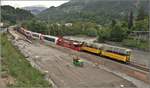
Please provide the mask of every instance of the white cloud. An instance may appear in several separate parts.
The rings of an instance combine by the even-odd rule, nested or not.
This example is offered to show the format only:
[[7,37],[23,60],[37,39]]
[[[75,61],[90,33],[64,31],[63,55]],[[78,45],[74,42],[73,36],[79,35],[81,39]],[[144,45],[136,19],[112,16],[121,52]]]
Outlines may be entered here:
[[38,5],[42,6],[47,7],[55,6],[56,7],[64,3],[68,2],[68,0],[63,0],[51,1],[53,0],[49,1],[37,1],[39,0],[35,1],[37,0],[33,1],[34,0],[30,1],[16,1],[18,0],[10,1],[3,1],[5,0],[1,1],[1,5],[10,5],[14,7],[19,7],[32,6],[40,6]]

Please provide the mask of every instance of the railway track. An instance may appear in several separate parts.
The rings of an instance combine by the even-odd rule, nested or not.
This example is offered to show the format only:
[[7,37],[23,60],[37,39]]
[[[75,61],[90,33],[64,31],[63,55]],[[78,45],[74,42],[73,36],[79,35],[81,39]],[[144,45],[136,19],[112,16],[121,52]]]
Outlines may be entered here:
[[[130,62],[130,63],[127,63],[127,65],[129,65],[130,66],[147,72],[149,72],[150,69],[144,66],[135,63],[135,62]],[[15,31],[12,31],[12,32],[15,32],[17,34],[17,37],[15,37],[17,39],[19,38],[20,34],[18,34],[18,32]],[[31,43],[33,42],[27,39],[24,35],[26,41]],[[14,33],[12,33],[13,35]],[[14,36],[16,36],[15,34]],[[11,31],[10,31],[11,32]]]
[[138,64],[134,62],[131,62],[126,65],[130,65],[132,67],[139,69],[143,71],[150,72],[150,69],[148,67]]
[[[82,52],[77,52],[73,50],[59,46],[58,46],[54,44],[50,45],[49,46],[51,47],[59,50],[63,52],[67,53],[71,55],[76,55],[80,57],[81,58],[83,58],[94,63],[100,63],[100,65],[104,65],[106,67],[110,68],[112,70],[118,71],[124,73],[128,75],[133,76],[136,78],[139,79],[140,79],[146,82],[150,83],[148,76],[147,76],[149,71],[150,71],[147,67],[143,66],[140,65],[135,63],[136,62],[132,62],[130,63],[124,64],[110,60],[99,56],[89,54]],[[142,77],[141,77],[138,75],[137,74],[137,73],[142,74]],[[43,44],[47,45],[44,43],[43,43]],[[137,77],[135,77],[135,74],[136,76]]]
[[[150,72],[150,69],[145,66],[137,64],[136,62],[131,62],[126,64],[132,67],[146,72]],[[64,51],[66,50],[59,48],[64,52],[70,53],[72,52]],[[27,37],[23,36],[22,39],[24,38],[26,39],[24,40],[29,40],[25,38]],[[86,58],[82,55],[79,56],[84,58]],[[20,37],[22,35],[18,33],[17,33]],[[55,46],[51,46],[51,47],[56,48]],[[96,63],[97,63],[95,60],[93,61]],[[90,57],[85,57],[88,58],[89,58]],[[27,42],[28,42],[29,41],[27,41]],[[30,42],[31,42],[31,41],[30,40]],[[64,47],[63,46],[63,48],[64,48]],[[72,55],[73,55],[73,54],[72,53]],[[106,57],[106,59],[107,59],[107,58]],[[88,60],[89,60],[90,59],[88,59]]]
[[[81,52],[82,54],[78,54],[76,53],[76,54],[75,53],[71,53],[69,50],[65,50],[65,49],[63,49],[64,47],[59,48],[59,50],[60,50],[67,53],[69,53],[70,55],[77,55],[80,56],[81,58],[86,58],[87,60],[94,62],[94,63],[99,63],[100,62],[101,63],[101,60],[98,61],[98,60],[95,59],[90,59],[90,58],[96,58],[101,56],[94,55],[90,53],[91,55],[88,54],[88,55],[85,55],[85,53]],[[150,72],[150,69],[148,67],[138,64],[136,62],[130,62],[130,63],[121,63],[118,61],[118,62],[116,61],[118,64],[127,65],[136,69],[141,70],[145,72]],[[111,62],[112,62],[112,63],[115,62],[113,60],[112,61],[105,57],[105,58],[102,59],[107,59],[105,61],[108,61],[108,60]],[[54,46],[50,46],[54,48],[58,49],[57,47]],[[84,54],[84,55],[83,54]],[[103,64],[103,63],[102,63]]]
[[57,46],[59,47],[52,46],[51,47],[59,50],[63,52],[67,53],[71,55],[75,55],[79,56],[79,57],[87,60],[93,63],[97,63],[101,66],[103,66],[107,68],[108,68],[113,71],[120,72],[127,75],[132,77],[143,81],[147,83],[150,83],[149,74],[150,71],[147,67],[143,66],[140,65],[132,62],[129,64],[121,63],[114,61],[104,58],[103,58],[99,56],[89,54],[82,52],[76,52],[72,53],[71,51],[73,50],[67,49],[67,50],[63,47]]

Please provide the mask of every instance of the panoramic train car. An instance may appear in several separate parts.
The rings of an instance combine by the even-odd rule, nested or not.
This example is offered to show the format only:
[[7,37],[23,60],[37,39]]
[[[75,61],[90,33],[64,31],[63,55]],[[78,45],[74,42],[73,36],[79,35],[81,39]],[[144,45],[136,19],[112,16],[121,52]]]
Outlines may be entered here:
[[41,36],[43,39],[43,41],[49,44],[49,43],[53,43],[56,44],[58,40],[58,37],[47,35],[43,35]]
[[130,57],[131,51],[132,50],[120,47],[113,46],[105,44],[104,43],[103,49],[101,53],[102,56],[105,56],[119,61],[128,62],[130,61]]
[[103,44],[94,43],[88,42],[84,42],[83,46],[81,48],[82,51],[86,51],[89,52],[96,54],[100,54],[103,46]]
[[70,48],[77,51],[80,51],[80,46],[81,48],[82,44],[81,42],[71,40],[65,39],[61,37],[60,36],[57,42],[57,46],[58,45],[65,47]]
[[33,40],[34,39],[41,39],[42,34],[34,32],[31,32]]

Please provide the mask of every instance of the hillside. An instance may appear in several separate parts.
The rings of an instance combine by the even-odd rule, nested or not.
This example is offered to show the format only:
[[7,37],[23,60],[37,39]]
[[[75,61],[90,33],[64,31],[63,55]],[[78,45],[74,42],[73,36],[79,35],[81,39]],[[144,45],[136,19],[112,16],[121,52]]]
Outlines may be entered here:
[[31,11],[31,13],[36,15],[37,14],[46,9],[48,9],[46,7],[38,6],[29,6],[21,8],[29,11]]
[[1,20],[2,22],[6,22],[15,23],[19,21],[22,21],[30,19],[34,17],[34,15],[29,12],[31,11],[27,11],[19,8],[15,8],[11,6],[7,5],[3,5],[5,6],[1,6]]
[[148,0],[147,1],[141,0],[143,1],[135,0],[110,0],[106,1],[102,0],[72,0],[58,7],[52,7],[45,10],[41,12],[38,16],[40,19],[45,20],[49,19],[49,21],[55,21],[60,22],[60,21],[64,22],[64,21],[68,22],[73,21],[93,21],[101,24],[110,22],[110,20],[115,19],[127,19],[127,16],[130,10],[134,11],[134,15],[137,15],[137,10],[142,6],[144,6],[145,11],[148,11]]

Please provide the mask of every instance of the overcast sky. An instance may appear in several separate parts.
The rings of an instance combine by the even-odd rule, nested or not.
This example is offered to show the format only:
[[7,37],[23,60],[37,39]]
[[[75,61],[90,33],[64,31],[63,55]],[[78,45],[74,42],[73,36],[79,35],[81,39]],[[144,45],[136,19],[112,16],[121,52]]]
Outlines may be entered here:
[[39,0],[35,1],[37,0],[25,1],[20,1],[16,0],[12,1],[13,0],[7,1],[9,0],[5,1],[7,0],[2,0],[1,3],[1,5],[10,5],[14,7],[19,7],[32,6],[41,6],[48,7],[55,6],[55,7],[67,2],[69,1],[67,0],[51,0],[47,1],[49,0],[45,1],[47,0],[43,1],[45,0],[41,1],[43,0],[37,1]]

